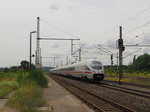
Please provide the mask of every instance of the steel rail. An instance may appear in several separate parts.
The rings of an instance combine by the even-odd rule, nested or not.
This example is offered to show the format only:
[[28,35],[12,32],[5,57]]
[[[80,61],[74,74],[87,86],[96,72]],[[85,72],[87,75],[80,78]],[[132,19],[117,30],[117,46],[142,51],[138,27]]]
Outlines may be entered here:
[[150,92],[138,90],[137,89],[133,89],[124,87],[120,87],[115,85],[103,84],[105,85],[99,85],[102,87],[111,89],[123,92],[130,94],[131,94],[142,97],[147,98],[149,98],[150,100]]
[[[150,85],[139,84],[127,82],[122,82],[122,85],[128,85],[138,87],[146,88],[150,88]],[[119,82],[116,81],[105,80],[102,82],[115,83],[115,84]]]
[[[137,112],[137,110],[129,108],[129,107],[123,105],[113,101],[109,99],[99,95],[86,90],[87,89],[84,89],[75,85],[72,84],[61,79],[57,77],[56,76],[55,79],[53,75],[52,79],[53,77],[55,81],[56,80],[59,84],[61,82],[66,83],[66,84],[78,89],[87,93],[105,102],[114,106],[115,107],[124,111],[131,112]],[[102,112],[106,112],[105,110],[103,111],[103,109],[102,109],[99,107],[98,107],[94,104],[89,101],[86,101],[88,100],[82,97],[81,96],[81,95],[76,94],[73,90],[71,90],[68,88],[66,89],[69,89],[71,91],[73,91],[73,93],[80,97],[93,106],[97,109]],[[60,84],[63,86],[64,86],[64,84]]]

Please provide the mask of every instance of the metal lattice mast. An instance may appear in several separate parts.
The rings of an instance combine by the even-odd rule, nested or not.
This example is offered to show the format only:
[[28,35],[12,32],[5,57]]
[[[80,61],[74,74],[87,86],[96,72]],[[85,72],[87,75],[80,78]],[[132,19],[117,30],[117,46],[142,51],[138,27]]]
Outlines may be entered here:
[[40,68],[40,64],[41,66],[40,61],[40,40],[39,42],[40,34],[40,19],[41,18],[37,17],[37,40],[36,53],[36,68]]
[[123,61],[122,54],[125,49],[124,45],[123,45],[122,32],[122,27],[121,26],[119,27],[120,33],[119,31],[120,37],[118,40],[119,52],[119,83],[121,83],[121,79],[123,74],[122,65],[123,65]]

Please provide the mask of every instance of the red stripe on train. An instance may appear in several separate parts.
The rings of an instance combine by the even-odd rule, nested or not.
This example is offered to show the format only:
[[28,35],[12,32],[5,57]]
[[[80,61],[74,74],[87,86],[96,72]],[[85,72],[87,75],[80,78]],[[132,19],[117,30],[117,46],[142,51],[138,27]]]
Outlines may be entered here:
[[60,72],[63,73],[81,73],[92,74],[94,72],[88,72],[76,71],[69,71],[65,72]]

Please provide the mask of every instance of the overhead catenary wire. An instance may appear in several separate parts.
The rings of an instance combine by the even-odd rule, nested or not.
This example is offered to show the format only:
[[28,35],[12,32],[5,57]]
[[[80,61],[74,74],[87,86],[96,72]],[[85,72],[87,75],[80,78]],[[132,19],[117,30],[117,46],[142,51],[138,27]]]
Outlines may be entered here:
[[103,47],[99,44],[99,47],[102,47],[100,48],[99,49],[110,55],[113,54],[114,54],[117,59],[116,53],[113,52],[108,50],[109,49],[107,49]]
[[102,34],[100,35],[103,37],[104,37],[112,32],[118,28],[118,27],[123,25],[134,19],[136,17],[150,9],[150,6],[147,7],[134,15],[134,16],[131,17],[120,24],[115,26],[109,30]]
[[143,27],[148,24],[150,24],[150,19],[149,21],[137,27],[132,29],[122,35],[125,35],[138,29]]
[[135,51],[130,54],[127,54],[129,55],[122,57],[125,58],[132,55],[137,52],[141,50],[143,48],[139,48],[139,49]]
[[132,20],[136,17],[148,10],[150,9],[150,6],[148,6],[148,7],[142,10],[133,16],[121,23],[120,26],[121,26],[126,23]]
[[52,27],[53,27],[58,30],[70,36],[74,37],[74,35],[64,30],[53,24],[45,21],[46,20],[40,19],[40,21]]

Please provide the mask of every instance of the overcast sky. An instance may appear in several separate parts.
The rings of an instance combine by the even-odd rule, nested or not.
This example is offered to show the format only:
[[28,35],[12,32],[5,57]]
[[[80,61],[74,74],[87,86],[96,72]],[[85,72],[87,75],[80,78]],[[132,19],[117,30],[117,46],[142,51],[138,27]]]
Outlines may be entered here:
[[[19,65],[21,60],[29,60],[29,37],[30,32],[36,30],[37,17],[40,17],[40,37],[63,38],[80,38],[80,41],[76,41],[74,47],[75,51],[82,44],[86,44],[83,48],[83,57],[87,56],[91,57],[93,56],[100,58],[104,64],[110,64],[110,55],[107,55],[99,49],[98,51],[98,44],[105,45],[109,46],[116,45],[116,41],[119,37],[119,25],[123,25],[123,38],[125,44],[150,44],[150,7],[150,0],[0,0],[0,67],[9,67],[15,65]],[[56,60],[60,62],[62,59],[65,64],[65,57],[70,55],[70,41],[41,41],[40,45],[42,52],[43,57],[55,56],[60,58]],[[150,53],[149,48],[145,48],[138,51],[134,48],[131,49],[127,48],[123,55],[126,56],[133,52],[136,52],[135,55],[139,55],[145,53],[145,52]],[[36,34],[33,34],[33,54],[35,54],[36,42]],[[124,59],[124,64],[127,64],[132,61],[133,56],[132,55]],[[43,65],[51,65],[47,62],[53,63],[53,59],[43,59]],[[115,50],[111,52],[117,53],[117,50],[106,47],[110,50]],[[145,25],[136,30],[134,29],[144,24]],[[132,20],[126,21],[131,18]],[[116,61],[114,58],[114,64]],[[33,62],[35,60],[33,57]],[[57,26],[58,28],[53,27]],[[140,11],[145,10],[142,12]]]

